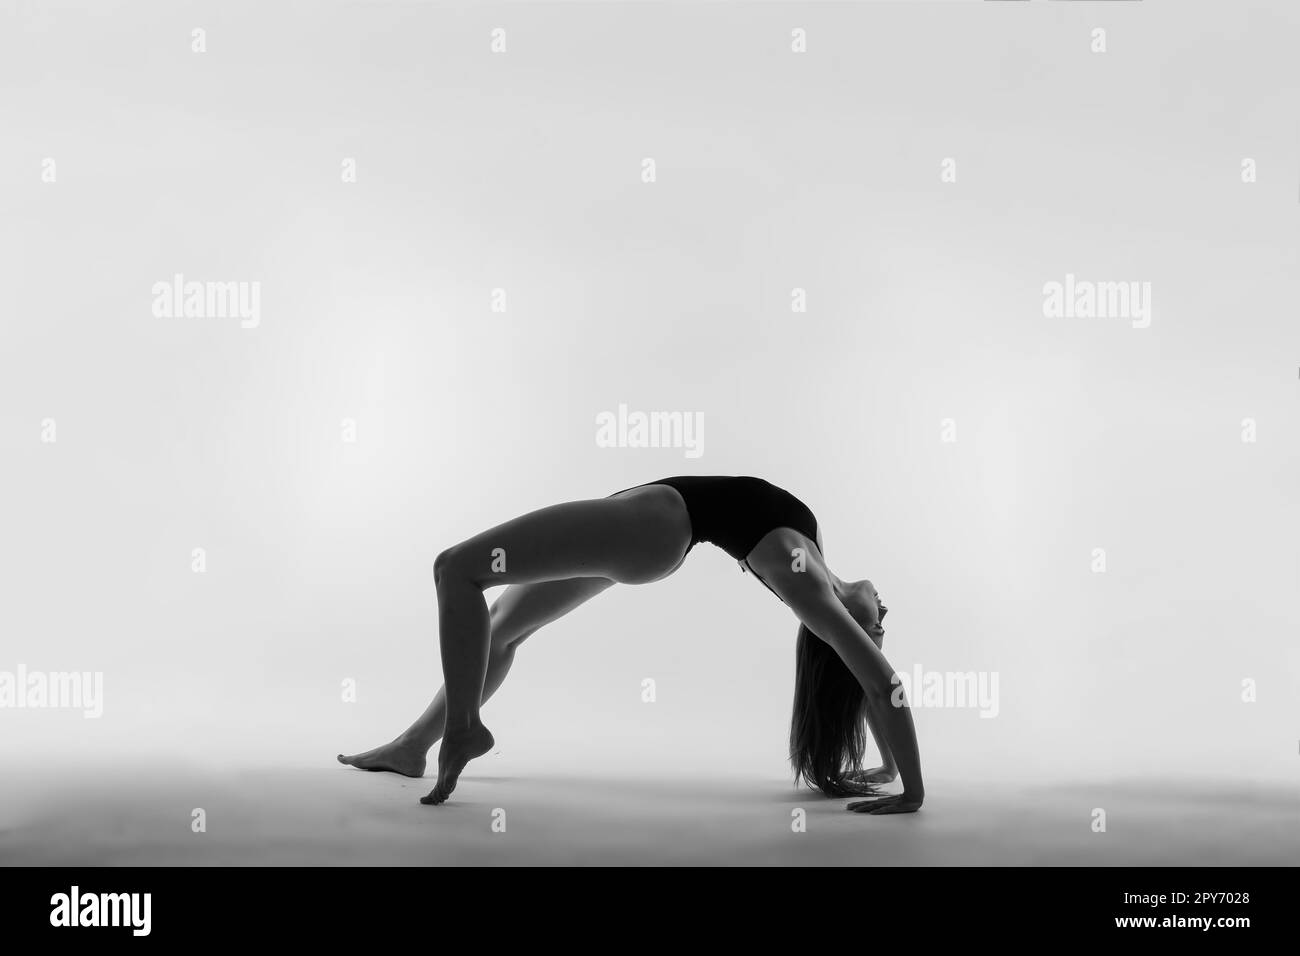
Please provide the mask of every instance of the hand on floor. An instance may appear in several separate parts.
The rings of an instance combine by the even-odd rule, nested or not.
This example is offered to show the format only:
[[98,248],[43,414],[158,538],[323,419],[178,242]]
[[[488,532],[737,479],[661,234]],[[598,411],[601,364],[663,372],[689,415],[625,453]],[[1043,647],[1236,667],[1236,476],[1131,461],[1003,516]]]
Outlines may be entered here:
[[853,812],[879,814],[909,813],[917,811],[923,803],[923,799],[910,796],[906,794],[898,794],[879,797],[873,800],[867,800],[852,802],[847,805],[846,809]]

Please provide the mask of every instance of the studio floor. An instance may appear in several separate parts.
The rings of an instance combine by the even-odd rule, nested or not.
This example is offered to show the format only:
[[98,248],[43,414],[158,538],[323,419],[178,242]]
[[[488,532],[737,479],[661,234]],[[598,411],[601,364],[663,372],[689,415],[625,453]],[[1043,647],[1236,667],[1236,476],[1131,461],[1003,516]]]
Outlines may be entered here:
[[[715,780],[469,773],[451,804],[436,808],[417,803],[433,783],[324,764],[318,768],[168,773],[148,765],[25,780],[0,796],[0,863],[7,865],[752,865],[1295,865],[1300,863],[1300,801],[1295,790],[1226,785],[1214,787],[1148,780],[1029,788],[931,781],[928,802],[919,815],[877,817],[847,813],[843,802],[792,789],[786,781],[754,779]],[[1106,810],[1106,832],[1093,832],[1094,807]],[[807,812],[804,832],[792,829],[798,807]],[[202,809],[207,830],[194,833],[195,809]]]

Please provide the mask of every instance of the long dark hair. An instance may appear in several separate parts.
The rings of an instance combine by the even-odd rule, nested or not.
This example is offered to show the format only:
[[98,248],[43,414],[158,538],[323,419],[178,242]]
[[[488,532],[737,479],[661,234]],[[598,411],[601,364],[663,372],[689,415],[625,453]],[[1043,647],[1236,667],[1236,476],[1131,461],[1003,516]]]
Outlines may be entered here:
[[790,757],[796,779],[831,796],[846,796],[858,792],[846,787],[843,777],[847,771],[860,769],[865,748],[866,730],[865,724],[866,698],[861,686],[833,648],[804,626],[800,625],[797,638],[795,687],[790,734]]

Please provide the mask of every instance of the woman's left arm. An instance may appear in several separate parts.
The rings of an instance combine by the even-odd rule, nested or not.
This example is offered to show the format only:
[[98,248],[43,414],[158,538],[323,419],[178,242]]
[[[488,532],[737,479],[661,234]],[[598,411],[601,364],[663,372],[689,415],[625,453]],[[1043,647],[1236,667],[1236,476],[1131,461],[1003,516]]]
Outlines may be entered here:
[[896,764],[904,786],[903,793],[849,805],[851,809],[860,812],[885,813],[913,812],[922,805],[925,793],[915,726],[903,691],[892,668],[881,651],[835,596],[831,588],[811,574],[781,574],[770,583],[780,596],[810,630],[831,645],[861,685],[869,701],[868,708],[874,718],[873,729],[880,731],[884,748]]

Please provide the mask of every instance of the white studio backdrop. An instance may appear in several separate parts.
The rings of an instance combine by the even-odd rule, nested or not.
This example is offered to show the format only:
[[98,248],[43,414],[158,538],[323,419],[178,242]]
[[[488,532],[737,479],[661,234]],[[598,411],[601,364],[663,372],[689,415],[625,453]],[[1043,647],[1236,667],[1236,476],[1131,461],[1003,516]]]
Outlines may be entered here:
[[[192,761],[311,763],[385,742],[417,716],[440,682],[431,563],[440,549],[525,510],[677,474],[759,474],[803,497],[822,521],[829,561],[843,578],[871,577],[891,608],[885,651],[900,672],[996,674],[997,707],[917,707],[926,775],[1048,780],[1150,773],[1294,780],[1300,723],[1297,607],[1298,244],[1297,9],[1287,4],[1149,2],[1138,4],[203,4],[44,5],[0,29],[3,350],[0,354],[0,572],[5,580],[0,668],[103,673],[103,717],[39,708],[0,710],[0,753],[54,763],[160,755]],[[614,589],[527,642],[503,691],[484,711],[506,765],[580,772],[783,774],[796,625],[788,611],[720,551],[701,545],[676,577],[650,587]],[[703,451],[598,446],[596,416],[623,406],[700,416]],[[185,281],[258,283],[257,311],[200,317],[159,306],[156,285]],[[1049,283],[1125,283],[1135,294],[1123,315],[1049,314]]]

